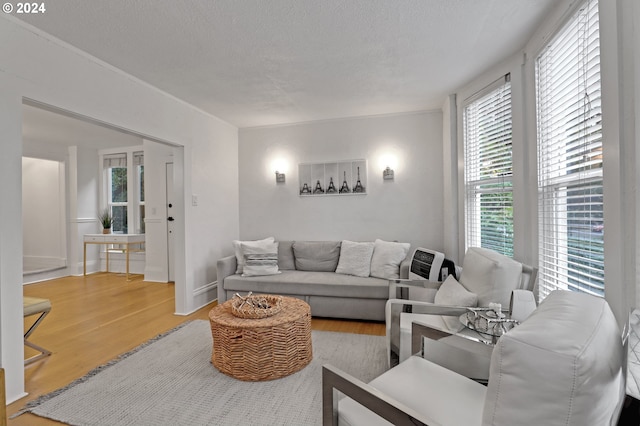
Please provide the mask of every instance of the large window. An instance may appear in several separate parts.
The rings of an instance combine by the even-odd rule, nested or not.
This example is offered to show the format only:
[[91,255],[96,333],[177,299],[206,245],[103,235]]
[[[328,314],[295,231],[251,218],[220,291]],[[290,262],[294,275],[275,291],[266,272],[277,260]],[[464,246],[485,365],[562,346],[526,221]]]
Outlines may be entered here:
[[491,249],[513,257],[513,204],[512,181],[512,133],[511,86],[508,75],[468,100],[464,108],[465,211],[466,247],[477,246]]
[[[105,204],[110,210],[113,217],[112,232],[117,233],[145,233],[144,220],[145,216],[144,203],[144,157],[142,151],[134,152],[112,153],[103,155],[103,164],[105,188]],[[133,167],[128,166],[133,163]]]
[[539,283],[541,299],[554,289],[566,289],[604,296],[603,156],[602,147],[600,70],[598,9],[597,1],[589,0],[549,43],[536,60],[538,156]]

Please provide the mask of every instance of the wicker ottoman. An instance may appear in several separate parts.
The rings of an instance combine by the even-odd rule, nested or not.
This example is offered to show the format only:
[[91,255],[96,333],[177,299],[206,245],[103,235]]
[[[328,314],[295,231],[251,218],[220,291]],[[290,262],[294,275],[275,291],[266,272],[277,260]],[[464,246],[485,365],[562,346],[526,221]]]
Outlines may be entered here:
[[270,317],[259,319],[245,319],[234,316],[231,312],[232,299],[210,310],[209,316],[213,339],[212,364],[223,373],[243,381],[263,381],[281,378],[296,372],[308,365],[312,358],[311,325],[310,305],[301,300],[288,297],[282,297],[282,311]]

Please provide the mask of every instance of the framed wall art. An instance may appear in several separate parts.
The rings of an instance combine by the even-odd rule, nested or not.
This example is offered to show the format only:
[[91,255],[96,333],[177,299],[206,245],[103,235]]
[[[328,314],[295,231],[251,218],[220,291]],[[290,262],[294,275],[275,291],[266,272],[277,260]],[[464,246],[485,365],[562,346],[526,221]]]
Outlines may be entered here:
[[299,195],[303,197],[326,196],[366,195],[367,191],[367,164],[366,160],[351,160],[347,161],[341,161],[321,163],[305,163],[299,164]]

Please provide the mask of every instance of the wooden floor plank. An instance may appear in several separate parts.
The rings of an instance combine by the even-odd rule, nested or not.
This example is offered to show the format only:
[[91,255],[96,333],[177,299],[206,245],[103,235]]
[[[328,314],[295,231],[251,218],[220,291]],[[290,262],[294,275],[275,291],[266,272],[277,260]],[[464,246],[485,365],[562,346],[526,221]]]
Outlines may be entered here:
[[[30,340],[52,351],[52,355],[25,368],[25,386],[28,396],[6,407],[9,416],[23,407],[25,403],[42,395],[64,386],[95,368],[134,348],[159,334],[169,330],[184,322],[196,319],[208,320],[208,313],[215,304],[204,307],[189,316],[174,315],[175,297],[174,284],[144,282],[141,276],[134,276],[128,282],[123,274],[107,273],[98,273],[86,276],[62,278],[24,286],[24,295],[50,299],[52,304],[52,311],[31,336]],[[312,329],[316,330],[378,335],[385,335],[385,324],[376,322],[312,318]],[[55,425],[60,423],[29,414],[24,414],[8,422],[9,426],[30,426]],[[25,318],[25,329],[38,317]],[[37,352],[25,347],[25,356],[29,357]]]

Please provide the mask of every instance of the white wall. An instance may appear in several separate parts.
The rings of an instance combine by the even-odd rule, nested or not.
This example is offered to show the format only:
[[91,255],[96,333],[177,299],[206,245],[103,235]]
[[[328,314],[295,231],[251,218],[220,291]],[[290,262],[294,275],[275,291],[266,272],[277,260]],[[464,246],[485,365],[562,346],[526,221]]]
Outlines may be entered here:
[[[272,235],[281,240],[343,240],[370,241],[377,238],[410,242],[412,247],[423,246],[439,249],[443,247],[443,219],[442,112],[435,111],[418,113],[333,120],[282,126],[241,129],[239,146],[240,192],[240,234],[242,238],[251,239]],[[298,191],[298,163],[329,162],[355,159],[368,159],[368,187],[366,196],[340,196],[300,197]],[[385,156],[395,157],[395,181],[383,181],[382,172],[386,164]],[[276,184],[274,172],[276,168],[286,172],[286,184]]]
[[[180,265],[176,272],[177,313],[186,313],[195,310],[213,293],[204,290],[215,278],[214,270],[217,256],[228,253],[229,241],[238,237],[238,213],[237,128],[226,123],[162,92],[43,33],[7,15],[0,16],[0,39],[12,42],[0,44],[0,129],[2,152],[0,159],[0,243],[0,364],[6,369],[6,388],[8,402],[24,396],[24,379],[22,329],[22,226],[21,212],[22,100],[27,98],[79,114],[160,140],[183,146],[184,163],[179,169],[179,179],[182,190],[180,228],[185,230],[178,238]],[[75,206],[75,218],[85,215],[84,202],[78,199]],[[198,191],[202,201],[199,207],[191,207],[192,190]],[[69,149],[69,156],[75,156],[84,165],[83,153]],[[83,185],[83,176],[79,169],[76,185]]]
[[56,161],[22,157],[22,173],[23,181],[22,186],[23,236],[23,255],[25,262],[29,262],[33,265],[40,265],[37,269],[66,265],[66,222],[64,184],[64,164]]

